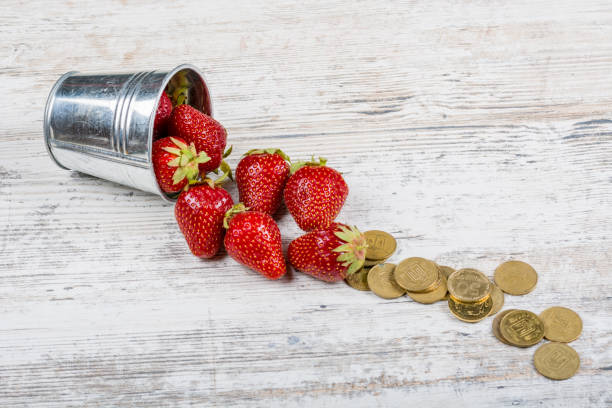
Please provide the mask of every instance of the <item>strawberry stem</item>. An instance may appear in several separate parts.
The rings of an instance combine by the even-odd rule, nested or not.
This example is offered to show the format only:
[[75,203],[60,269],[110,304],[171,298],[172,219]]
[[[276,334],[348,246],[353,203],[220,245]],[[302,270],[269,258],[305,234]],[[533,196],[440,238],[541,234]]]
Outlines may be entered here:
[[320,167],[325,166],[327,162],[327,158],[319,157],[319,161],[315,161],[314,156],[312,156],[310,161],[300,161],[292,163],[290,167],[290,174],[293,174],[303,167],[307,166]]
[[229,223],[232,217],[237,214],[243,212],[247,211],[248,209],[244,204],[240,202],[240,203],[236,204],[225,213],[223,223],[224,228],[227,229],[229,228]]
[[209,177],[205,177],[200,181],[196,180],[188,184],[207,184],[211,187],[219,186],[225,183],[228,178],[232,179],[231,173],[232,173],[230,166],[223,160],[219,168],[214,170],[213,173],[218,174],[218,170],[222,170],[222,175],[213,180]]
[[265,149],[252,149],[246,152],[243,156],[244,157],[255,154],[277,154],[283,158],[285,160],[291,164],[291,160],[289,156],[280,149],[274,148],[267,148]]

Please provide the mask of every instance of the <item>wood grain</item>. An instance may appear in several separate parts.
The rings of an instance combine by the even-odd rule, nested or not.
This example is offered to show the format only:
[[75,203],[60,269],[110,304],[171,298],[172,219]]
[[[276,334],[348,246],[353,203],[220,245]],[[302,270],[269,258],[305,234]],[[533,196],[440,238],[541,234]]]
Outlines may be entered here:
[[[606,1],[512,1],[307,2],[299,4],[268,2],[28,1],[0,2],[0,248],[0,403],[3,407],[348,406],[490,406],[601,407],[612,405],[611,259],[612,172],[612,5]],[[54,166],[42,144],[42,115],[47,92],[64,71],[124,71],[172,67],[188,61],[205,70],[215,105],[215,115],[228,129],[235,152],[229,160],[233,167],[249,148],[278,146],[296,159],[319,154],[344,173],[351,192],[340,218],[361,228],[389,230],[399,241],[394,260],[420,255],[448,265],[477,267],[491,276],[496,265],[511,258],[530,262],[540,274],[536,291],[522,297],[506,296],[506,308],[524,308],[537,312],[554,305],[570,307],[584,319],[584,334],[572,345],[582,358],[580,372],[572,379],[557,383],[537,375],[532,363],[533,349],[515,349],[499,343],[491,333],[490,319],[474,326],[452,318],[445,304],[419,305],[407,298],[387,301],[340,284],[327,284],[295,272],[278,282],[268,282],[223,255],[207,262],[191,256],[174,220],[172,208],[154,196]],[[301,233],[285,209],[278,217],[285,247]]]

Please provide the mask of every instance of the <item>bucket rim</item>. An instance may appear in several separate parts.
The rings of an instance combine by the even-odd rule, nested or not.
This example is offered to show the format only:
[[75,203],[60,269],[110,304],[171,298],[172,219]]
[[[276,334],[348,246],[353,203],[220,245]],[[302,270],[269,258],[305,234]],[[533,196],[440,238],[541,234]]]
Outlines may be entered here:
[[208,114],[213,118],[213,105],[206,79],[203,72],[199,68],[192,64],[188,63],[182,63],[166,73],[157,94],[154,108],[149,119],[148,148],[148,161],[150,164],[149,171],[151,176],[155,182],[158,194],[167,202],[172,203],[176,201],[178,194],[173,197],[161,189],[155,175],[153,162],[152,158],[154,121],[162,94],[166,89],[167,85],[174,76],[181,71],[186,70],[192,71],[199,76],[204,88],[206,96],[205,100],[208,102],[209,112]]
[[63,74],[55,83],[51,89],[47,98],[45,106],[43,124],[44,142],[46,150],[48,154],[52,159],[58,167],[66,170],[70,170],[70,169],[62,165],[56,158],[53,154],[50,144],[51,135],[50,132],[51,108],[55,99],[58,90],[66,79],[74,75],[79,73],[79,71],[70,71]]

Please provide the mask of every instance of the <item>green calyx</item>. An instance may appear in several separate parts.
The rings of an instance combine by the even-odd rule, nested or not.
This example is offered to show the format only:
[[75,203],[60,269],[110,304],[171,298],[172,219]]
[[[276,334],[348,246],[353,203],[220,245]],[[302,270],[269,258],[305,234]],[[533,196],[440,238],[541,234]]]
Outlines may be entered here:
[[236,204],[226,212],[224,217],[223,224],[224,228],[227,229],[229,228],[229,223],[232,217],[237,214],[243,212],[247,211],[248,209],[243,203],[239,203],[237,204]]
[[291,163],[290,157],[285,153],[281,150],[276,148],[267,148],[265,149],[252,149],[246,152],[243,156],[244,157],[255,154],[277,154],[280,156],[285,160],[290,163]]
[[[223,159],[220,165],[220,168],[224,175],[233,181],[233,175],[230,167],[228,163],[224,160]],[[224,159],[228,157],[231,153],[233,149],[233,145],[230,145],[230,146],[224,153],[222,157]]]
[[[233,181],[233,175],[231,169],[228,163],[224,160],[222,160],[219,167],[211,172],[218,175],[220,170],[222,175],[216,180],[220,182],[225,182],[228,178]],[[230,146],[224,153],[222,156],[223,159],[229,156],[232,152],[233,146]]]
[[174,107],[184,104],[189,104],[189,91],[191,84],[185,72],[180,72],[172,78],[167,88],[167,92],[171,100]]
[[176,147],[164,147],[163,150],[176,156],[175,158],[167,163],[168,166],[177,168],[173,174],[172,180],[174,184],[180,183],[182,180],[187,179],[191,185],[198,180],[199,173],[198,165],[210,161],[210,158],[204,151],[197,153],[194,143],[188,145],[177,139],[172,137],[169,137]]
[[219,171],[221,171],[221,176],[216,179],[215,182],[220,182],[217,184],[220,184],[228,179],[233,181],[233,176],[231,168],[228,163],[224,160],[222,160],[220,164],[219,168],[216,169],[212,171],[214,174],[219,175]]
[[173,94],[171,99],[172,99],[174,106],[177,106],[185,104],[188,102],[188,88],[186,87],[180,87],[182,88],[177,88]]
[[224,182],[228,179],[233,180],[233,177],[231,168],[228,163],[224,160],[222,160],[219,169],[222,173],[220,177],[219,177],[214,181],[218,184],[220,184]]
[[354,226],[350,227],[344,226],[340,226],[340,231],[336,231],[334,234],[345,243],[339,246],[332,251],[341,253],[336,259],[344,266],[348,268],[346,273],[349,275],[361,269],[364,263],[365,259],[366,250],[368,246],[364,235]]
[[300,161],[292,163],[290,167],[290,174],[293,174],[303,167],[308,166],[318,167],[325,166],[327,162],[327,158],[319,157],[319,161],[315,161],[314,156],[312,156],[310,161]]
[[202,181],[198,181],[190,182],[189,185],[196,184],[207,184],[211,187],[219,186],[225,183],[228,179],[231,179],[231,169],[229,165],[223,160],[220,167],[214,171],[215,174],[219,174],[218,170],[221,170],[222,174],[214,180],[209,177],[204,178]]

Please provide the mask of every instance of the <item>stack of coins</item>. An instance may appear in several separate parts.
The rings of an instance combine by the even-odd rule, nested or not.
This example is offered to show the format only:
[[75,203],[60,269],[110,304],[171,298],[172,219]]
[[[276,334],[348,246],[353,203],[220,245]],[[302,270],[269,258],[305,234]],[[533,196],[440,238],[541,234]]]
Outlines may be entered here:
[[525,310],[509,309],[499,314],[493,321],[493,332],[496,337],[505,344],[517,347],[530,347],[540,342],[544,336],[544,325],[537,315],[529,311]]
[[[368,246],[366,253],[366,257],[363,268],[347,277],[346,283],[355,289],[363,291],[369,291],[370,287],[368,281],[368,276],[371,269],[375,266],[385,263],[396,250],[397,243],[393,236],[386,232],[377,230],[372,230],[364,232]],[[377,279],[385,280],[384,275],[379,268],[375,272]],[[389,293],[385,291],[382,297],[389,296]],[[381,287],[386,287],[383,283]]]
[[407,295],[417,302],[427,304],[434,303],[445,298],[447,293],[447,282],[445,274],[435,262],[422,258],[416,257],[403,260],[395,269],[393,276],[397,284],[405,290]]
[[366,258],[364,263],[364,267],[370,267],[384,262],[396,251],[397,243],[393,236],[386,232],[377,230],[371,230],[364,233],[368,246],[366,253]]
[[529,311],[523,310],[509,309],[502,312],[493,320],[492,329],[495,337],[505,344],[518,347],[530,347],[537,344],[544,338],[553,341],[539,347],[534,354],[534,366],[539,373],[551,379],[562,380],[572,377],[578,370],[580,363],[579,357],[573,348],[565,344],[578,338],[582,330],[582,321],[576,313],[569,309],[557,306],[546,309],[538,316]]
[[491,283],[487,277],[481,272],[475,269],[467,268],[455,271],[449,276],[448,283],[448,288],[449,294],[448,305],[451,312],[457,319],[467,322],[474,323],[480,321],[489,315],[493,306],[493,302],[491,296],[492,288]]
[[575,350],[566,344],[578,338],[582,330],[582,321],[576,313],[569,309],[561,307],[553,307],[545,310],[538,316],[528,310],[509,309],[499,313],[504,304],[504,293],[512,295],[525,295],[535,288],[538,278],[536,271],[527,263],[514,260],[502,263],[495,270],[493,283],[485,274],[475,269],[467,268],[456,270],[448,266],[439,265],[433,261],[418,257],[404,259],[396,265],[386,262],[394,252],[397,246],[395,239],[385,231],[373,230],[364,233],[369,244],[363,269],[346,277],[346,282],[353,288],[363,291],[370,291],[385,299],[394,299],[406,295],[418,303],[430,304],[442,300],[447,300],[449,309],[456,318],[465,322],[476,323],[489,316],[497,314],[492,323],[492,330],[495,337],[505,344],[517,347],[530,347],[537,344],[544,338],[552,341],[539,347],[534,355],[534,366],[539,373],[551,379],[560,380],[570,378],[578,371],[580,360]]

